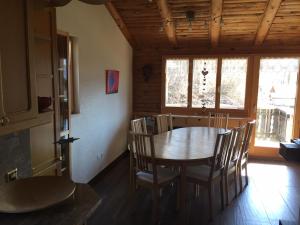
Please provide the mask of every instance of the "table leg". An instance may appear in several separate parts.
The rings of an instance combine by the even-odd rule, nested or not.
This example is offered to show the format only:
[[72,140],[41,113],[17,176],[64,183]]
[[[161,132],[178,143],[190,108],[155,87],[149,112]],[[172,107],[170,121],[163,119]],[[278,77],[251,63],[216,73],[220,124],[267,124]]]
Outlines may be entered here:
[[185,165],[181,165],[181,169],[180,184],[180,205],[181,215],[182,223],[183,225],[187,224],[187,219],[186,210],[187,212],[186,205],[186,184],[186,167]]

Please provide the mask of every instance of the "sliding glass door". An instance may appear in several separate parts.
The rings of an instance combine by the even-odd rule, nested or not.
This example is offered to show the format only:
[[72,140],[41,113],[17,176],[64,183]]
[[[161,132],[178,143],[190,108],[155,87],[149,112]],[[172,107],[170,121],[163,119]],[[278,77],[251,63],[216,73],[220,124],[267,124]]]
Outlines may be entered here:
[[[279,148],[279,143],[287,141],[294,137],[294,129],[296,105],[297,101],[299,66],[299,58],[261,58],[259,64],[258,92],[257,95],[256,120],[256,129],[255,133],[254,148],[260,151],[266,151]],[[265,152],[261,152],[262,156]]]

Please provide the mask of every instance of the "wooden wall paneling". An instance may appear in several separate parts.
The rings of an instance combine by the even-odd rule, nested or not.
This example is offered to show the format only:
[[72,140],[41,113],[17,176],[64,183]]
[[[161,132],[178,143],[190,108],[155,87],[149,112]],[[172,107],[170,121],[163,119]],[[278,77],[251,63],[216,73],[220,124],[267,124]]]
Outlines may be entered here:
[[278,11],[281,4],[282,0],[269,0],[269,2],[265,10],[264,16],[263,16],[256,34],[256,36],[254,44],[257,45],[261,45],[264,41],[267,35],[275,17],[277,12]]
[[132,0],[130,1],[112,0],[112,2],[121,17],[126,25],[130,34],[134,37],[136,46],[135,45],[135,49],[139,48],[150,47],[155,47],[159,46],[163,47],[167,46],[170,47],[171,45],[163,29],[161,29],[163,24],[156,1],[146,1]]
[[[134,85],[133,90],[133,106],[135,110],[139,111],[160,112],[161,100],[160,101],[161,95],[161,70],[162,66],[161,61],[161,55],[156,51],[149,50],[151,51],[134,51],[133,58],[134,63],[133,74],[133,81]],[[144,80],[143,71],[142,69],[144,65],[148,65],[147,64],[152,66],[152,73],[147,82]]]
[[258,26],[264,13],[264,10],[267,4],[268,0],[244,1],[240,1],[224,0],[223,5],[222,16],[223,22],[221,25],[220,46],[230,46],[243,45],[249,47],[253,45],[253,41],[258,28]]
[[[178,46],[183,46],[192,48],[196,46],[205,46],[209,45],[209,31],[210,9],[210,0],[202,0],[188,1],[168,0],[169,6],[172,13],[172,16],[175,22],[176,38],[177,38]],[[195,12],[195,20],[190,25],[186,18],[186,13],[189,9]]]
[[[300,34],[300,30],[297,25],[299,21],[300,3],[296,0],[226,0],[222,0],[222,9],[216,6],[221,4],[221,0],[212,1],[208,0],[169,0],[153,1],[145,1],[133,0],[129,1],[117,0],[111,0],[113,4],[127,27],[130,34],[136,40],[137,44],[136,48],[152,47],[159,48],[172,47],[168,38],[165,32],[170,33],[168,27],[161,29],[163,25],[166,25],[160,15],[159,4],[167,2],[172,23],[175,27],[176,42],[178,48],[188,48],[191,50],[196,47],[205,47],[211,43],[210,36],[216,41],[219,36],[218,47],[234,48],[239,45],[252,50],[257,35],[266,35],[263,46],[270,50],[273,47],[279,44],[284,44],[286,47],[295,45],[299,47],[300,41],[298,37]],[[193,10],[195,13],[195,19],[192,23],[192,29],[190,29],[189,23],[186,18],[186,11]],[[282,1],[274,20],[270,21],[271,16],[275,13],[278,1]],[[216,16],[211,16],[211,9],[216,9]]]
[[300,34],[299,24],[300,22],[300,2],[296,0],[284,0],[281,4],[279,9],[274,19],[264,43],[270,45],[282,45],[286,46],[291,45],[300,45],[300,39],[298,38]]

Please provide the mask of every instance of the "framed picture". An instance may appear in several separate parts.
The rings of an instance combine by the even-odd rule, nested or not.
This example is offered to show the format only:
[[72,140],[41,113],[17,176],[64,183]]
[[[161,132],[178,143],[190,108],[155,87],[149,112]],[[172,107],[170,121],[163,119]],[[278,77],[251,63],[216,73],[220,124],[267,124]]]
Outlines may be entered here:
[[106,70],[106,94],[109,94],[118,93],[119,79],[119,71],[115,70]]

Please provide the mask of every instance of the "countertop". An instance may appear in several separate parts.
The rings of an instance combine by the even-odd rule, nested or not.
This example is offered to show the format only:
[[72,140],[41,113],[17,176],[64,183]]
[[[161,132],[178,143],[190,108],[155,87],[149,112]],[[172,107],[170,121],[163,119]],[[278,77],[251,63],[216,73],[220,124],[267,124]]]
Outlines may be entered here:
[[93,189],[89,185],[85,184],[76,184],[76,190],[74,195],[65,201],[55,206],[43,210],[30,213],[18,214],[10,214],[0,213],[0,224],[3,225],[81,225],[86,224],[87,219],[88,219],[101,203],[101,199]]

